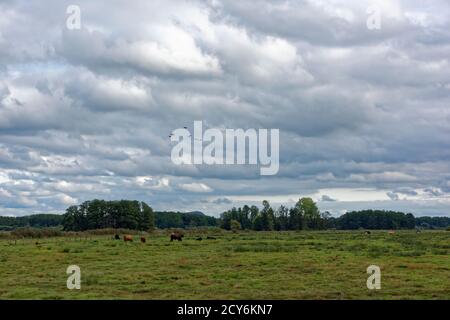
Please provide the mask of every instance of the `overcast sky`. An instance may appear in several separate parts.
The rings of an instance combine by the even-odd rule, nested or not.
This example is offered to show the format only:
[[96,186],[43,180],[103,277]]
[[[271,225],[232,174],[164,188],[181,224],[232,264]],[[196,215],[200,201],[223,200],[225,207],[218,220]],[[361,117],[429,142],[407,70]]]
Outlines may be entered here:
[[[275,205],[292,205],[301,196],[309,196],[318,201],[319,208],[337,215],[349,210],[370,208],[400,210],[420,215],[450,215],[450,2],[446,0],[369,0],[237,1],[27,1],[1,0],[0,5],[0,215],[21,215],[45,212],[62,213],[70,205],[94,198],[144,200],[156,210],[200,210],[214,216],[235,205],[258,204],[265,198]],[[192,127],[195,120],[202,120],[207,128],[278,128],[280,132],[280,169],[277,175],[261,177],[257,166],[176,166],[170,159],[172,145],[168,136],[175,128]],[[66,8],[75,3],[81,10],[81,29],[68,30]],[[366,22],[374,5],[380,12],[380,29],[369,29]]]

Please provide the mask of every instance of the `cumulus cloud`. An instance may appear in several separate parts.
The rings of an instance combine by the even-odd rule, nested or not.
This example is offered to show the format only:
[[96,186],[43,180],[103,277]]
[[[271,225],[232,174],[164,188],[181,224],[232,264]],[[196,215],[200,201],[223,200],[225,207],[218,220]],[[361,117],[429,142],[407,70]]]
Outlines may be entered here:
[[387,192],[386,195],[392,200],[399,200],[399,195],[397,193],[393,192]]
[[[450,25],[448,0],[437,0],[425,6],[417,1],[392,0],[388,1],[262,1],[258,3],[223,0],[215,1],[134,1],[130,3],[78,0],[81,11],[81,30],[68,30],[65,25],[66,9],[72,2],[51,0],[31,4],[24,0],[1,1],[0,40],[0,214],[19,215],[40,212],[63,212],[68,205],[93,198],[117,199],[128,198],[146,201],[159,210],[200,210],[213,214],[246,200],[256,204],[270,197],[274,205],[295,203],[299,197],[307,195],[319,199],[319,208],[336,213],[359,208],[391,208],[421,214],[450,214],[450,141],[447,136],[450,123]],[[276,177],[260,177],[258,168],[247,166],[175,166],[170,159],[172,145],[168,136],[176,128],[191,127],[194,120],[202,120],[206,128],[280,128],[280,170]],[[367,7],[375,4],[382,10],[381,30],[366,28]]]
[[425,192],[433,196],[434,196],[438,197],[443,195],[446,193],[442,192],[439,188],[425,188],[424,191]]

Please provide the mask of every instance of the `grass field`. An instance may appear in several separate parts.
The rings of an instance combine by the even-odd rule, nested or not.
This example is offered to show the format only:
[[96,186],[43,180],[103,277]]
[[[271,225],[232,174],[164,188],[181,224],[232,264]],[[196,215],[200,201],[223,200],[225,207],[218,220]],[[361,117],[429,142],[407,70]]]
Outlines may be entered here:
[[[430,231],[417,234],[412,231],[401,231],[391,236],[385,231],[374,231],[370,236],[361,232],[325,231],[321,232],[264,232],[218,233],[216,240],[195,241],[195,237],[202,234],[187,234],[183,242],[169,242],[168,236],[160,233],[147,236],[147,243],[117,241],[108,236],[93,236],[88,239],[63,237],[39,239],[28,239],[16,241],[0,239],[0,299],[450,299],[450,231]],[[69,290],[66,286],[66,267],[74,264],[81,267],[81,290]],[[373,263],[381,268],[381,290],[368,290],[366,284],[367,277],[366,268]]]

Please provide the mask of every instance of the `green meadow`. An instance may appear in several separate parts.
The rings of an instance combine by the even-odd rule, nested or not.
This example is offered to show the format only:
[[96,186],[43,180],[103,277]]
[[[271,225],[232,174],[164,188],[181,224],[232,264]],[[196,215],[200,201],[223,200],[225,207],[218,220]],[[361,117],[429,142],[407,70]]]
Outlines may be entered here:
[[[147,242],[141,244],[136,234],[132,243],[112,239],[112,235],[71,236],[35,239],[0,239],[0,299],[450,299],[450,231],[397,231],[394,235],[384,231],[373,231],[370,235],[360,231],[244,232],[207,231],[215,240],[207,240],[205,231],[186,231],[183,242],[170,242],[167,232],[161,231],[146,235]],[[81,290],[69,290],[66,285],[67,277],[66,270],[69,265],[78,265],[81,269]],[[381,290],[369,290],[365,284],[369,275],[366,270],[369,265],[378,265],[381,269]],[[202,241],[195,240],[200,236],[204,237]]]

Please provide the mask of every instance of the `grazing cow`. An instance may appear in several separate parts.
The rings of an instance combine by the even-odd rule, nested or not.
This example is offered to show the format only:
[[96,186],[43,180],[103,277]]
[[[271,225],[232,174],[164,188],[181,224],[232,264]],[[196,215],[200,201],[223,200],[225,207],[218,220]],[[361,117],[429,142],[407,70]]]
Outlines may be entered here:
[[395,231],[394,230],[390,230],[388,233],[391,235],[394,235],[395,233]]
[[120,240],[120,236],[117,234],[115,234],[114,239],[116,240]]
[[421,233],[421,230],[420,229],[416,229],[416,233]]
[[369,230],[365,231],[365,234],[370,235],[371,233],[371,231],[367,231]]
[[142,243],[146,243],[146,238],[144,237],[140,237],[141,244]]
[[131,235],[125,235],[123,236],[124,242],[129,242],[127,241],[132,242],[133,240],[133,239]]
[[198,237],[197,239],[196,237],[196,240],[201,241],[203,240],[202,237]]
[[171,233],[170,237],[170,241],[176,240],[181,241],[183,240],[181,239],[185,236],[184,235],[179,233],[174,232],[172,233]]
[[211,236],[207,236],[207,238],[205,239],[212,240],[216,240],[216,238]]

